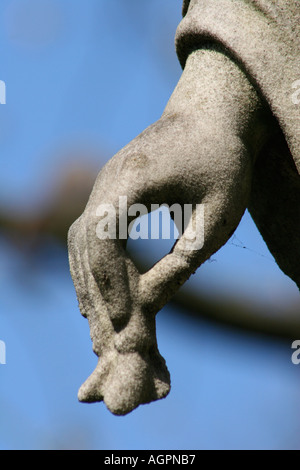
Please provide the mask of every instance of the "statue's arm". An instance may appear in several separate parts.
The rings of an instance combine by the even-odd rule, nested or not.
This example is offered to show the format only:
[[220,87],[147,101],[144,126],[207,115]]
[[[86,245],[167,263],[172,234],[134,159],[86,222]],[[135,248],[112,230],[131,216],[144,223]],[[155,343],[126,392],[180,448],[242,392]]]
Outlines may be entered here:
[[[165,396],[169,390],[169,375],[164,362],[158,351],[155,332],[155,315],[170,299],[195,270],[227,241],[237,226],[248,204],[253,164],[269,131],[264,107],[257,93],[239,67],[220,50],[207,48],[193,52],[189,57],[183,74],[161,118],[130,143],[108,162],[99,175],[84,214],[71,228],[69,236],[70,265],[82,313],[89,319],[94,350],[100,359],[97,368],[81,389],[79,396],[82,401],[105,401],[110,410],[118,414],[125,414],[140,404]],[[118,238],[103,240],[96,235],[99,222],[99,205],[110,204],[116,208],[117,226],[127,208],[119,208],[120,197],[126,197],[128,206],[138,203],[143,204],[150,209],[151,204],[192,204],[195,210],[187,229],[197,215],[197,204],[204,206],[204,240],[198,248],[191,250],[184,233],[171,252],[146,273],[141,275],[126,252],[126,243]]]

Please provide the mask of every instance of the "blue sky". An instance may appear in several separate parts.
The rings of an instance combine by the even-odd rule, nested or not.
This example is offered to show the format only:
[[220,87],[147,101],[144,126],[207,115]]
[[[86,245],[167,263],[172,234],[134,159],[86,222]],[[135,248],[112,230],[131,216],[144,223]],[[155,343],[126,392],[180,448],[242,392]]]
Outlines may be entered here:
[[[79,315],[65,250],[53,243],[40,263],[25,257],[0,236],[0,340],[6,341],[7,365],[0,365],[0,449],[30,448],[157,449],[270,448],[299,448],[299,369],[291,364],[291,342],[269,340],[235,332],[204,321],[188,320],[168,305],[158,316],[159,347],[172,373],[172,391],[168,398],[148,406],[143,406],[127,417],[117,418],[111,415],[102,404],[88,406],[77,403],[77,390],[96,365],[96,358],[92,352],[87,322]],[[1,60],[0,77],[7,85],[7,104],[0,107],[0,137],[1,163],[0,206],[8,210],[26,211],[41,207],[58,176],[61,165],[73,166],[72,153],[77,153],[100,169],[104,162],[160,116],[181,74],[174,47],[174,35],[181,13],[181,2],[172,0],[84,0],[2,0],[0,6],[0,40]],[[295,285],[279,270],[247,212],[232,240],[213,257],[213,262],[206,263],[189,282],[189,287],[212,296],[233,294],[250,304],[271,306],[275,314],[284,306],[298,302],[299,292]],[[156,258],[169,248],[164,244],[149,244],[150,255]],[[135,244],[134,249],[144,250],[143,242]]]

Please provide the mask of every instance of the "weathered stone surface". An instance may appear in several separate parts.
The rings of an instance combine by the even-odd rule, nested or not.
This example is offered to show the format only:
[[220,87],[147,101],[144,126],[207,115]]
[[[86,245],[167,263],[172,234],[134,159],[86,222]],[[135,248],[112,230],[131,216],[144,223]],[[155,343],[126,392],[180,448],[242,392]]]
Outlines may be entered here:
[[[300,285],[299,267],[300,201],[299,174],[297,168],[300,154],[298,124],[299,110],[291,100],[291,83],[298,78],[294,60],[298,61],[299,49],[292,49],[299,39],[294,36],[300,25],[294,20],[300,12],[298,2],[291,1],[288,8],[280,2],[219,0],[217,8],[214,0],[191,1],[184,4],[185,18],[179,27],[176,39],[178,54],[185,70],[161,118],[130,143],[109,161],[100,173],[84,213],[70,229],[69,238],[70,265],[81,312],[89,321],[94,351],[99,358],[98,366],[79,391],[79,400],[86,402],[103,401],[114,414],[126,414],[141,404],[165,397],[170,390],[170,375],[158,350],[155,328],[155,316],[193,272],[227,241],[239,223],[245,209],[249,206],[256,222],[281,268]],[[144,275],[140,273],[128,255],[124,241],[117,239],[98,239],[96,232],[100,218],[97,211],[100,204],[113,204],[120,221],[127,209],[119,206],[119,199],[126,195],[128,207],[136,203],[144,204],[150,211],[150,204],[205,204],[205,240],[202,249],[191,251],[186,249],[185,233],[169,253]]]
[[215,0],[185,0],[183,8],[184,18],[178,28],[176,36],[177,53],[183,67],[191,50],[201,47],[209,41],[221,44],[230,56],[235,60],[254,86],[273,114],[278,126],[277,135],[269,139],[261,152],[253,171],[253,187],[249,204],[249,210],[257,226],[281,269],[300,286],[300,175],[300,4],[298,0],[219,0],[217,8]]

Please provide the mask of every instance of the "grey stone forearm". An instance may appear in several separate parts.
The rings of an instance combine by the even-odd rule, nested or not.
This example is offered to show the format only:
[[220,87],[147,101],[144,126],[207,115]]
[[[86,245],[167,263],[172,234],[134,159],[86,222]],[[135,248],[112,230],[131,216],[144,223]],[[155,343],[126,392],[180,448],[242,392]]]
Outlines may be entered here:
[[[253,165],[262,146],[272,131],[272,121],[259,96],[242,71],[223,51],[207,47],[191,54],[181,79],[172,96],[161,119],[141,134],[110,160],[99,175],[85,212],[70,230],[69,239],[70,264],[81,311],[89,320],[94,351],[99,358],[98,366],[79,392],[79,400],[89,402],[104,400],[109,409],[116,414],[125,414],[142,404],[166,396],[170,388],[170,377],[164,361],[158,351],[155,328],[155,315],[170,299],[195,270],[226,242],[238,224],[248,204],[251,189]],[[117,207],[119,196],[127,196],[129,205],[140,202],[150,208],[151,203],[205,204],[205,241],[201,250],[191,252],[185,251],[184,234],[170,253],[145,274],[140,274],[126,252],[124,243],[119,240],[98,240],[96,230],[99,219],[96,214],[99,204],[112,204]]]

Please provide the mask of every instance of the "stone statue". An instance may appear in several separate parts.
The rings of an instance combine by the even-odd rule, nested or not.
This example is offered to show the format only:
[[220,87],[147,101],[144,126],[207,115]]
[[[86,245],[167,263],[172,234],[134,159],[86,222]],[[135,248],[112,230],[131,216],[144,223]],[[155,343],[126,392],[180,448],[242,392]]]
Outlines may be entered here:
[[[161,118],[125,147],[107,163],[99,175],[84,213],[72,226],[69,233],[70,266],[82,314],[89,320],[94,352],[99,356],[98,366],[79,391],[79,401],[94,402],[103,400],[112,413],[119,415],[126,414],[141,404],[165,397],[170,390],[170,377],[164,360],[158,350],[155,327],[155,316],[199,266],[228,241],[238,225],[246,209],[250,210],[253,218],[281,269],[300,286],[300,75],[299,59],[300,33],[300,0],[184,0],[183,17],[177,31],[176,44],[178,56],[184,70],[181,78]],[[118,226],[128,207],[136,203],[144,204],[149,210],[152,203],[205,205],[205,237],[203,246],[197,250],[186,250],[185,231],[168,254],[146,273],[141,274],[126,252],[126,239],[98,237],[99,205],[113,205],[116,209]],[[120,207],[119,200],[126,195],[127,206]],[[185,230],[192,224],[196,215],[194,210]]]

